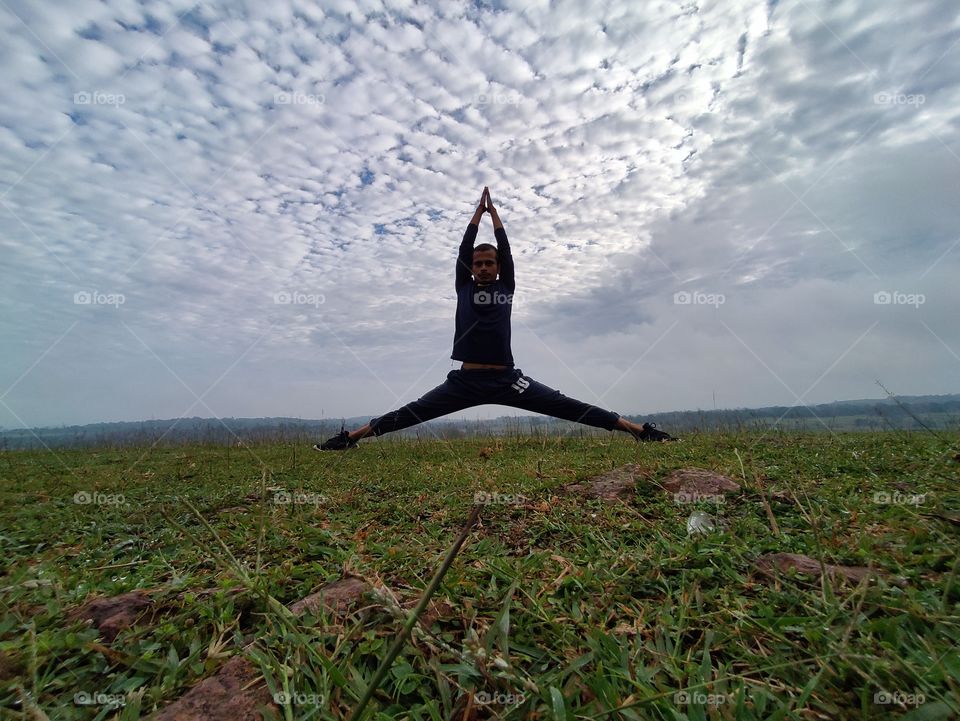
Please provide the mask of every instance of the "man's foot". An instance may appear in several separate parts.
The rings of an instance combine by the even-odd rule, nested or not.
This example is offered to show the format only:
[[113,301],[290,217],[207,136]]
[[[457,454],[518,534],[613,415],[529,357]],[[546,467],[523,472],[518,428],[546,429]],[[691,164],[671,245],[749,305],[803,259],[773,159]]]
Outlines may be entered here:
[[644,423],[639,432],[631,432],[636,441],[653,441],[657,442],[678,441],[679,439],[667,433],[656,428],[656,424],[652,423]]
[[337,450],[345,450],[354,448],[358,448],[358,442],[349,439],[349,432],[345,430],[341,430],[341,432],[325,441],[321,444],[315,444],[313,447],[314,450],[322,451]]

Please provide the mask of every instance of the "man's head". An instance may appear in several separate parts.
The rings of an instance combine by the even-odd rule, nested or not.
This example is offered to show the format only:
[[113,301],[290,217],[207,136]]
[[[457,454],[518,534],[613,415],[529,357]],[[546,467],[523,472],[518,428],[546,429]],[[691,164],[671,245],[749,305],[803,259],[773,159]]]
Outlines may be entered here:
[[491,283],[495,281],[499,271],[497,250],[494,246],[484,243],[474,247],[473,251],[472,270],[475,281],[479,283]]

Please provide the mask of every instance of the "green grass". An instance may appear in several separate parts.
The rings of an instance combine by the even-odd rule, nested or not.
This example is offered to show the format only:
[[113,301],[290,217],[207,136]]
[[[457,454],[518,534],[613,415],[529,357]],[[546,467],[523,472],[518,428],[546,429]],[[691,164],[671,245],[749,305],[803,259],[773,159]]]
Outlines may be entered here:
[[[949,719],[960,711],[960,587],[958,526],[946,519],[960,508],[957,434],[756,434],[700,435],[675,445],[636,444],[624,435],[586,439],[518,437],[428,442],[366,440],[357,451],[327,455],[288,445],[1,453],[0,520],[4,575],[0,580],[0,718],[31,718],[21,699],[53,719],[138,719],[174,701],[233,654],[245,653],[259,664],[272,690],[301,700],[280,712],[283,719],[347,719],[404,622],[372,599],[352,618],[291,619],[279,609],[349,572],[388,587],[406,608],[416,602],[467,518],[477,490],[525,496],[526,504],[488,505],[434,597],[453,610],[433,625],[434,638],[415,637],[400,654],[365,714],[368,719],[461,719],[468,692],[508,702],[481,707],[479,718],[584,719]],[[66,621],[69,612],[96,595],[111,596],[139,588],[156,589],[157,611],[106,648],[95,629]],[[831,563],[874,566],[883,577],[855,587],[794,575],[770,579],[753,570],[758,554],[800,552]],[[651,482],[689,465],[724,472],[745,486],[722,505],[678,505]],[[649,478],[625,504],[564,496],[561,487],[626,463],[638,463]],[[694,507],[720,511],[727,529],[703,537],[687,537],[685,520]],[[792,501],[770,500],[781,535],[772,533],[757,480],[794,496]],[[76,705],[76,693],[123,696],[122,708]],[[314,496],[318,503],[276,504],[270,487]],[[922,503],[876,503],[878,492],[923,495]],[[74,494],[115,494],[100,499],[126,502],[77,504]],[[881,693],[897,694],[906,705],[874,703]]]

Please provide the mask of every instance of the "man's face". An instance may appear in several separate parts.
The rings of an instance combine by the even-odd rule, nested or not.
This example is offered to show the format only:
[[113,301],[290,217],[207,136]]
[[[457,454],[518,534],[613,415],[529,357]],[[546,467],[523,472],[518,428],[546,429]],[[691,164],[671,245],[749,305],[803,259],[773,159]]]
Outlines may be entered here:
[[498,267],[496,251],[490,250],[474,251],[472,265],[472,271],[475,281],[479,283],[491,283],[496,280],[498,273]]

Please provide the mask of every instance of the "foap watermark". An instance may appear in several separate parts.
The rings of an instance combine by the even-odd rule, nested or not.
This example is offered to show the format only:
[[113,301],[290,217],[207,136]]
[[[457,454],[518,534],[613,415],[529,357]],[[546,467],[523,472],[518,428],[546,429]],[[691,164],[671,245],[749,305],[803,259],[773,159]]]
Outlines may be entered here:
[[883,705],[889,705],[894,704],[900,706],[919,706],[924,704],[926,700],[925,695],[921,692],[909,693],[905,693],[899,690],[892,692],[882,690],[875,693],[873,699],[874,704]]
[[924,294],[920,293],[906,293],[898,291],[879,291],[874,294],[874,304],[881,305],[911,305],[917,308],[925,303],[926,299]]
[[73,503],[80,505],[126,505],[125,495],[119,493],[115,494],[104,493],[97,491],[77,491],[73,497]]
[[711,305],[717,308],[725,303],[726,299],[724,294],[718,293],[708,293],[697,291],[679,291],[673,294],[673,303],[679,305]]
[[523,704],[527,698],[524,693],[507,693],[496,691],[492,693],[485,691],[479,691],[474,693],[474,703],[478,705],[518,706]]
[[925,95],[921,94],[908,94],[892,92],[881,92],[874,94],[873,99],[874,104],[879,105],[912,105],[916,107],[922,106],[925,102]]
[[504,293],[500,291],[484,290],[476,290],[473,295],[473,302],[477,305],[489,305],[516,304],[521,298],[521,294],[517,293]]
[[484,105],[500,104],[501,105],[517,105],[522,102],[523,98],[521,95],[514,93],[510,94],[498,93],[479,94],[476,98],[477,104]]
[[873,502],[877,504],[888,505],[921,505],[925,503],[926,494],[903,494],[898,491],[892,493],[888,492],[875,492],[873,495]]
[[727,695],[718,693],[707,693],[697,690],[683,690],[674,694],[674,703],[679,706],[693,704],[714,706],[718,706],[727,702]]
[[325,295],[316,293],[307,293],[296,291],[291,292],[285,291],[274,293],[274,303],[280,305],[310,305],[317,307],[325,303]]
[[103,105],[117,107],[125,103],[125,96],[122,94],[107,93],[100,91],[81,91],[73,94],[73,101],[75,105]]
[[84,691],[80,691],[74,694],[73,701],[76,706],[104,706],[109,709],[113,709],[125,706],[126,700],[124,694],[107,694],[98,692],[90,693]]
[[275,94],[274,99],[274,103],[278,105],[321,105],[325,103],[325,96],[322,94],[309,94],[295,91],[293,92],[280,92]]
[[481,505],[521,505],[528,500],[523,495],[509,494],[502,494],[497,492],[477,491],[474,494],[474,504]]
[[74,294],[73,299],[74,304],[79,305],[112,305],[116,308],[125,303],[125,295],[121,293],[103,293],[96,290],[92,291],[79,291]]
[[320,695],[312,693],[284,692],[273,693],[273,699],[275,703],[281,706],[293,705],[302,707],[305,706],[318,706],[322,703],[322,699]]
[[720,504],[725,503],[725,498],[723,494],[706,494],[693,491],[691,492],[678,492],[674,493],[674,503],[679,505],[695,503],[699,501],[705,501]]
[[276,491],[272,500],[274,504],[281,505],[312,505],[319,506],[327,503],[329,499],[326,495],[310,492],[300,492]]

